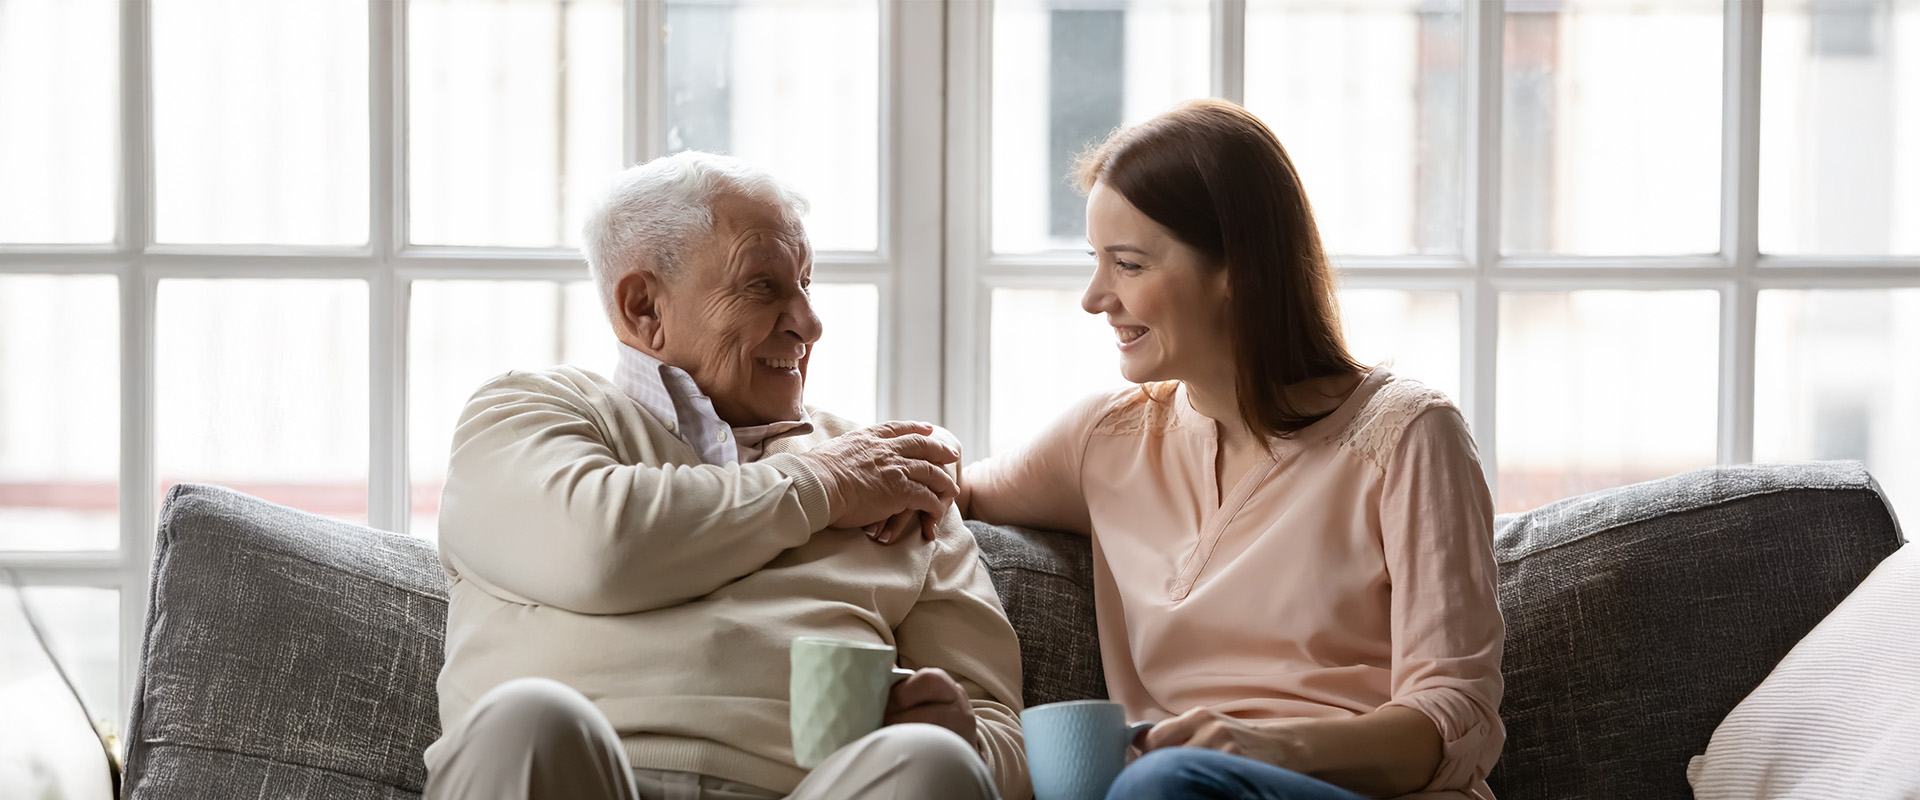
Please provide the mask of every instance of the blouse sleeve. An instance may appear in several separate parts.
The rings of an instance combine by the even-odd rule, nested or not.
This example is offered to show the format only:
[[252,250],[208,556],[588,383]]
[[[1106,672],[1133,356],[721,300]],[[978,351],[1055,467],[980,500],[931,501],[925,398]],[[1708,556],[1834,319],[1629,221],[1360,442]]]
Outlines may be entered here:
[[1117,399],[1140,390],[1131,387],[1120,392],[1103,392],[1081,401],[1056,420],[1036,438],[1016,450],[969,465],[961,472],[969,498],[967,516],[994,524],[1023,526],[1091,534],[1091,523],[1082,483],[1083,457],[1095,426],[1114,406]]
[[1488,776],[1503,746],[1506,732],[1497,712],[1504,688],[1500,668],[1505,627],[1497,605],[1492,502],[1470,433],[1456,408],[1440,405],[1423,412],[1410,423],[1385,468],[1381,520],[1384,551],[1391,586],[1392,700],[1385,705],[1411,708],[1430,716],[1444,741],[1441,762],[1425,791],[1464,790]]

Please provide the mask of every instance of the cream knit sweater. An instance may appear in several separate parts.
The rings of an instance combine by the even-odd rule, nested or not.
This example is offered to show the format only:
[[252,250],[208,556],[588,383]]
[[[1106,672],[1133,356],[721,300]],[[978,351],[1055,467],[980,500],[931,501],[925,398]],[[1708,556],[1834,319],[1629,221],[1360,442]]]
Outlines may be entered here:
[[509,373],[487,382],[468,403],[455,434],[440,514],[440,551],[450,582],[445,664],[438,682],[442,727],[452,727],[482,694],[508,680],[532,675],[556,679],[583,693],[613,723],[634,767],[691,771],[789,793],[805,775],[792,756],[788,717],[789,645],[800,634],[894,644],[905,668],[941,667],[968,689],[978,719],[979,749],[1005,799],[1029,795],[1019,720],[1021,680],[1018,643],[967,530],[950,509],[935,542],[874,543],[858,531],[826,529],[829,513],[821,483],[794,454],[854,428],[845,420],[810,409],[816,432],[773,441],[766,457],[750,465],[706,466],[688,446],[604,378],[569,367]]

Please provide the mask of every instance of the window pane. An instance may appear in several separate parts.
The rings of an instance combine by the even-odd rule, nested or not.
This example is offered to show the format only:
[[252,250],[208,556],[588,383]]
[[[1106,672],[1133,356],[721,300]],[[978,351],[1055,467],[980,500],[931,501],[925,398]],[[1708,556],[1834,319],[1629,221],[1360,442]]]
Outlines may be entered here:
[[117,279],[111,276],[0,276],[0,471],[0,550],[99,550],[116,548],[118,541],[119,387]]
[[1459,253],[1462,246],[1462,164],[1464,120],[1464,31],[1461,0],[1377,0],[1361,3],[1329,3],[1324,0],[1251,0],[1246,11],[1245,104],[1273,128],[1298,168],[1326,245],[1332,252],[1364,254]]
[[410,239],[420,244],[547,247],[577,244],[584,217],[622,161],[622,13],[620,0],[414,0],[409,3],[408,56]]
[[34,615],[46,637],[51,654],[67,672],[96,722],[104,720],[118,726],[125,712],[118,690],[119,618],[119,592],[113,589],[55,586],[28,586],[19,590],[23,601]]
[[[412,487],[410,533],[430,537],[434,536],[441,489],[456,423],[469,398],[486,380],[513,369],[544,369],[563,362],[563,304],[570,300],[553,281],[414,281],[412,287],[409,326],[409,434]],[[602,316],[599,343],[609,339]]]
[[[108,767],[93,730],[28,623],[21,593],[0,579],[0,758],[5,768],[0,770],[0,793],[9,798],[111,797]],[[56,652],[68,649],[58,642],[52,644]],[[42,624],[50,624],[47,614],[41,615]],[[73,665],[62,653],[62,663]]]
[[1766,252],[1822,254],[1920,254],[1920,174],[1920,0],[1768,0],[1763,21],[1759,246]]
[[1723,21],[1721,0],[1672,0],[1655,4],[1630,0],[1567,0],[1563,2],[1516,2],[1507,4],[1504,86],[1502,213],[1504,251],[1514,254],[1628,255],[1718,252]]
[[1080,306],[1081,290],[994,289],[991,301],[988,456],[1020,447],[1046,428],[1072,405],[1097,391],[1129,385],[1120,372],[1120,361],[1112,329],[1100,317],[1086,313]]
[[697,150],[726,153],[754,161],[807,196],[813,208],[806,224],[815,249],[870,251],[878,245],[879,6],[875,0],[703,0],[667,3],[667,150]]
[[1396,375],[1415,379],[1459,401],[1460,316],[1458,294],[1451,292],[1413,292],[1393,290],[1349,289],[1340,291],[1343,324],[1350,352],[1364,365],[1384,364]]
[[109,242],[114,239],[117,153],[117,4],[111,0],[0,0],[0,120],[10,121],[0,127],[0,242],[55,243]]
[[1054,249],[1084,249],[1084,201],[1068,178],[1074,157],[1121,124],[1137,123],[1167,110],[1174,102],[1210,94],[1210,21],[1208,0],[1124,0],[1095,4],[1069,0],[1001,0],[994,5],[992,111],[992,249],[1001,252],[1030,252]]
[[1562,293],[1511,293],[1501,297],[1497,386],[1498,497],[1500,512],[1525,510],[1563,498],[1712,465],[1716,460],[1719,295],[1712,291],[1581,291]]
[[1755,416],[1755,458],[1763,461],[1833,459],[1862,460],[1888,494],[1910,531],[1920,516],[1920,385],[1920,373],[1911,368],[1920,362],[1920,289],[1873,290],[1764,291],[1759,294]]
[[179,482],[215,483],[300,509],[365,523],[368,452],[368,292],[366,283],[354,280],[162,280],[158,288],[155,349],[157,462],[162,489]]
[[152,9],[156,240],[164,242],[354,245],[367,242],[369,211],[367,4],[347,2],[260,3],[253,0],[154,0]]
[[876,421],[877,397],[879,298],[877,285],[871,284],[839,284],[815,282],[810,289],[814,309],[822,321],[824,330],[809,360],[805,389],[806,402],[821,409],[863,424]]

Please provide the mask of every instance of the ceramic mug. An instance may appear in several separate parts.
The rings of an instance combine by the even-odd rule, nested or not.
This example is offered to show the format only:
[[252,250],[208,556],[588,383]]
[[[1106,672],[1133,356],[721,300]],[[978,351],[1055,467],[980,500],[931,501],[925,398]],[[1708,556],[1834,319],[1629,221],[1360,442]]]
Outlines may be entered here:
[[1021,718],[1031,779],[1037,800],[1101,800],[1126,763],[1127,751],[1137,735],[1153,726],[1151,722],[1126,723],[1124,710],[1118,703],[1102,700],[1083,700],[1050,703],[1023,710]]
[[840,749],[881,727],[890,689],[897,682],[914,672],[895,667],[895,648],[883,644],[804,636],[796,638],[791,645],[790,722],[795,760],[799,767],[814,768]]

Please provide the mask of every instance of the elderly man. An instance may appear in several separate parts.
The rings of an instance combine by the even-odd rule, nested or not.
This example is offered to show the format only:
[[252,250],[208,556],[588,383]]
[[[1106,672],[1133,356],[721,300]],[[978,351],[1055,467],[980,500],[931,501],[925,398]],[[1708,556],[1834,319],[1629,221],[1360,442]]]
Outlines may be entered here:
[[[738,159],[683,152],[627,170],[587,224],[585,250],[621,348],[612,380],[569,367],[509,373],[487,383],[470,399],[457,428],[441,510],[440,547],[450,584],[445,666],[438,683],[444,734],[427,753],[428,797],[707,798],[1010,798],[1028,793],[1018,714],[1021,684],[1017,640],[951,502],[958,489],[946,469],[960,454],[929,425],[897,422],[862,428],[801,404],[806,366],[822,327],[808,300],[812,253],[799,220],[805,201]],[[893,686],[883,728],[842,749],[810,772],[795,765],[788,720],[789,646],[799,634],[891,644],[913,675]],[[930,537],[903,533],[915,518],[929,520]]]

